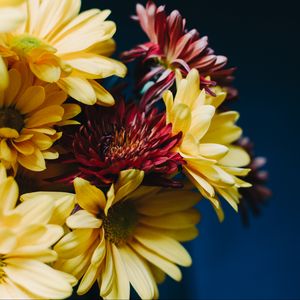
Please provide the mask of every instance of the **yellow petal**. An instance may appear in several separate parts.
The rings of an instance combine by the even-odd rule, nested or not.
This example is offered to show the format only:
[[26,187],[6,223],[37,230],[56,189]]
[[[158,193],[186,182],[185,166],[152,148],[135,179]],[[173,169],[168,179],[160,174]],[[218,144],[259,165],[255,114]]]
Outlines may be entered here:
[[0,127],[0,137],[7,138],[18,138],[19,136],[19,134],[15,129],[2,127],[1,129]]
[[177,281],[179,281],[182,279],[182,275],[180,270],[177,266],[161,256],[150,250],[146,247],[143,246],[139,243],[135,241],[134,240],[131,244],[132,248],[139,254],[154,265],[162,270],[172,278]]
[[56,82],[60,79],[61,75],[61,69],[60,67],[49,63],[50,64],[45,64],[31,63],[30,66],[31,71],[40,79],[43,81],[51,83]]
[[[68,24],[60,34],[59,39],[56,36],[55,46],[58,50],[60,54],[67,53],[73,53],[81,51],[93,46],[98,43],[106,40],[111,38],[116,30],[116,24],[110,21],[103,22],[108,15],[109,11],[102,11],[94,9],[93,10],[87,11],[81,14]],[[76,27],[76,30],[72,29]]]
[[102,227],[101,232],[101,240],[100,242],[94,251],[92,256],[91,259],[91,264],[93,264],[99,266],[100,266],[102,262],[105,257],[106,253],[106,241],[104,231]]
[[163,100],[165,104],[166,108],[166,122],[168,125],[171,121],[171,113],[173,106],[173,101],[174,103],[173,96],[173,95],[171,91],[165,91],[163,95]]
[[8,7],[6,8],[1,8],[0,11],[0,21],[1,19],[0,28],[0,32],[2,33],[9,32],[16,29],[17,28],[23,23],[25,19],[25,15],[22,10],[23,9]]
[[104,88],[98,83],[96,81],[92,80],[90,80],[90,84],[91,84],[96,94],[97,100],[97,104],[104,106],[113,106],[115,103],[115,101],[112,95]]
[[110,299],[129,299],[130,295],[130,286],[127,273],[122,259],[119,251],[117,247],[113,244],[111,244],[112,249],[112,253],[115,271],[114,271],[117,276],[113,276],[115,277],[114,284],[115,282],[114,287],[111,292],[108,296],[107,298]]
[[204,190],[208,195],[210,195],[212,198],[215,194],[215,191],[212,185],[206,180],[202,177],[200,172],[194,171],[191,167],[187,166],[188,167],[184,167],[185,173],[196,187],[200,192],[202,195]]
[[51,36],[51,33],[56,33],[58,28],[61,28],[61,26],[69,22],[78,15],[80,8],[81,1],[77,0],[73,0],[65,1],[57,0],[47,1],[47,0],[41,2],[39,10],[39,21],[38,26],[34,28],[35,35],[42,37],[47,37]]
[[0,215],[1,215],[11,210],[15,207],[18,197],[18,186],[14,179],[11,176],[0,183],[0,200],[1,198],[0,205]]
[[92,86],[88,80],[81,78],[68,76],[70,77],[65,78],[61,78],[58,82],[58,84],[62,89],[64,91],[70,96],[79,101],[87,105],[94,105],[97,101],[96,93],[95,92]]
[[0,164],[0,183],[1,183],[7,179],[7,175],[6,170],[3,164],[1,162]]
[[89,249],[89,250],[79,255],[72,258],[66,259],[59,259],[55,264],[55,268],[63,271],[67,273],[71,274],[77,278],[81,278],[84,274],[90,264],[90,261],[93,249]]
[[15,149],[20,153],[26,156],[31,155],[34,153],[35,149],[34,144],[30,141],[23,141],[25,142],[13,143]]
[[229,149],[229,151],[226,156],[223,157],[219,162],[219,164],[230,167],[241,167],[249,165],[250,161],[250,158],[248,154],[245,150],[240,147],[236,146],[230,146]]
[[31,300],[35,298],[37,296],[35,295],[26,289],[23,288],[13,282],[10,278],[6,278],[6,280],[0,284],[0,294],[3,299],[22,299]]
[[188,74],[186,78],[186,83],[185,92],[182,100],[184,104],[188,105],[190,108],[194,109],[196,105],[197,106],[201,104],[199,103],[194,103],[197,101],[201,91],[200,90],[200,78],[199,73],[196,69],[192,69]]
[[54,248],[54,250],[58,253],[61,258],[69,259],[79,255],[85,252],[90,247],[97,237],[94,230],[92,229],[77,229],[65,235],[59,242],[58,242]]
[[173,126],[172,129],[173,133],[176,134],[180,132],[186,133],[189,129],[191,125],[191,113],[190,109],[187,105],[183,104],[176,104],[173,108],[171,121]]
[[[69,120],[78,115],[81,111],[81,109],[79,105],[73,104],[63,104],[62,106],[64,110],[63,120]],[[62,126],[60,122],[58,125]],[[68,123],[65,121],[65,125],[66,124]]]
[[[127,70],[126,66],[120,62],[116,60],[102,56],[89,53],[82,53],[80,56],[76,54],[74,56],[64,60],[68,64],[73,68],[82,72],[83,77],[94,79],[101,78],[105,78],[114,75],[121,77],[125,77]],[[95,76],[89,76],[90,74]],[[83,76],[86,74],[88,76]]]
[[235,211],[238,211],[239,195],[237,188],[233,188],[235,187],[226,189],[219,188],[217,189],[219,194],[230,204]]
[[48,136],[44,134],[40,133],[35,133],[32,138],[31,140],[39,149],[43,151],[48,149],[52,146],[53,142],[51,138]]
[[33,192],[35,193],[31,193],[23,194],[20,198],[21,201],[26,201],[32,199],[39,199],[46,196],[52,200],[54,204],[54,211],[50,221],[50,223],[54,224],[63,225],[68,217],[69,217],[74,208],[75,204],[75,195],[70,193],[58,192]]
[[17,6],[24,3],[25,0],[1,0],[0,3],[0,7],[11,6]]
[[128,278],[131,284],[141,298],[142,299],[153,299],[154,295],[154,289],[151,271],[143,259],[142,259],[126,245],[122,247],[119,247],[119,251],[121,256],[127,272]]
[[192,226],[197,224],[200,220],[200,216],[199,212],[195,209],[190,209],[179,212],[168,214],[162,216],[152,217],[144,216],[140,218],[140,223],[153,227],[157,228],[172,229],[181,229],[188,228]]
[[183,104],[185,101],[185,96],[187,92],[186,86],[187,88],[187,80],[185,79],[181,79],[181,81],[178,77],[177,84],[177,92],[174,101],[174,105],[181,104]]
[[169,237],[163,235],[159,233],[159,231],[152,230],[145,227],[140,227],[136,229],[134,236],[139,242],[147,248],[159,255],[170,261],[182,266],[190,266],[192,262],[191,257],[181,244],[177,241]]
[[72,287],[61,274],[50,267],[39,261],[26,259],[15,258],[13,259],[6,259],[7,266],[5,268],[5,273],[18,285],[30,291],[39,297],[43,298],[56,299],[60,299],[69,297],[72,293]]
[[12,162],[15,161],[16,157],[15,151],[8,146],[6,140],[4,139],[2,139],[0,143],[0,158],[8,162]]
[[79,205],[84,209],[93,214],[96,215],[99,213],[99,210],[103,210],[105,206],[106,203],[105,196],[101,190],[96,187],[92,185],[87,181],[81,178],[76,178],[74,181],[74,186],[76,194],[76,200]]
[[154,277],[157,284],[161,284],[165,281],[166,277],[166,275],[163,271],[153,264],[149,263],[149,266],[152,272],[153,276]]
[[202,143],[204,144],[199,144],[199,153],[203,156],[208,158],[217,159],[215,160],[219,159],[225,155],[230,150],[226,146],[218,144],[211,144],[205,143],[207,144]]
[[42,225],[37,223],[30,226],[25,227],[22,231],[22,236],[26,236],[26,239],[24,238],[19,239],[17,244],[16,251],[28,254],[28,253],[32,252],[33,256],[35,255],[35,251],[40,250],[44,250],[52,246],[63,236],[64,232],[61,226],[51,224],[46,225]]
[[19,97],[16,103],[16,109],[19,110],[22,114],[26,114],[36,109],[44,102],[45,96],[45,92],[43,87],[39,86],[31,86]]
[[161,216],[172,213],[184,211],[192,207],[198,203],[200,199],[199,193],[191,191],[185,190],[181,190],[175,191],[171,190],[167,190],[159,193],[155,194],[151,197],[143,201],[143,200],[137,202],[136,205],[139,213],[148,216]]
[[99,270],[98,266],[92,264],[90,265],[89,265],[88,269],[85,273],[79,285],[77,292],[78,295],[83,295],[87,293],[91,288],[96,281],[98,276]]
[[103,299],[104,298],[111,292],[115,278],[114,274],[118,276],[118,274],[115,274],[113,262],[111,244],[107,242],[106,251],[105,265],[103,266],[102,273],[100,289],[100,295]]
[[[15,98],[19,91],[21,86],[21,76],[20,72],[15,69],[11,69],[10,71],[9,69],[9,86],[5,92],[5,99],[4,97],[5,106],[7,107],[11,106],[15,99]],[[1,57],[0,59],[1,61]]]
[[36,172],[42,171],[46,169],[46,166],[44,158],[40,150],[39,149],[35,149],[35,152],[31,155],[27,155],[19,154],[18,157],[18,161],[21,165],[27,169],[34,171],[38,171]]
[[73,229],[80,228],[84,229],[91,228],[100,228],[100,227],[102,224],[102,220],[98,219],[92,214],[87,211],[83,210],[81,210],[77,212],[69,217],[66,222],[67,226]]
[[116,193],[115,202],[118,202],[119,200],[123,199],[128,195],[137,189],[140,185],[141,184],[144,177],[144,172],[139,170],[134,169],[130,169],[130,170],[121,171],[118,179],[115,185],[115,189]]
[[27,128],[32,128],[42,126],[51,123],[55,123],[61,121],[63,117],[64,111],[62,107],[57,105],[52,105],[37,111],[30,116],[29,118],[25,119],[25,123]]
[[241,136],[242,132],[241,128],[240,128],[234,124],[239,117],[239,113],[232,111],[222,113],[214,116],[212,120],[211,125],[206,135],[202,139],[202,143],[216,143],[226,145],[230,144],[237,140]]
[[42,196],[38,199],[37,198],[33,199],[29,199],[28,201],[23,202],[15,208],[15,212],[21,214],[22,216],[22,224],[26,225],[35,224],[47,224],[52,216],[54,209],[54,204],[51,198],[50,198],[46,196]]
[[193,135],[198,142],[205,135],[210,127],[211,121],[215,113],[215,108],[212,106],[208,105],[204,105],[197,108],[193,111],[191,128],[189,132],[189,133]]
[[14,248],[17,242],[17,239],[13,232],[13,231],[6,229],[0,229],[0,252],[2,255],[10,253]]
[[58,158],[59,157],[59,153],[57,151],[53,151],[49,150],[50,151],[43,151],[42,154],[44,158],[45,159],[50,160],[54,160]]
[[106,215],[107,215],[109,208],[114,204],[123,199],[131,193],[137,189],[143,180],[144,176],[144,172],[139,170],[134,169],[130,169],[130,170],[121,171],[117,182],[114,186],[115,196],[108,193],[107,202],[104,210]]
[[199,233],[197,228],[195,226],[193,227],[186,228],[184,229],[178,229],[174,230],[166,229],[160,230],[161,233],[165,234],[170,237],[180,242],[185,242],[190,241],[194,239],[198,236]]

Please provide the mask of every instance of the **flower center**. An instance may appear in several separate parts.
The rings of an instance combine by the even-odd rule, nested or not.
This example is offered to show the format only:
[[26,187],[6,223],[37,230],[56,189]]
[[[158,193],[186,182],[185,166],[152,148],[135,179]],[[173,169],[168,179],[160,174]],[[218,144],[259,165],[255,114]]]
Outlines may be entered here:
[[115,244],[119,245],[127,241],[132,235],[138,222],[138,215],[134,205],[128,202],[119,202],[109,209],[107,216],[102,215],[101,217],[103,221],[103,225],[105,233],[105,238]]
[[146,141],[145,139],[140,139],[138,134],[134,135],[127,131],[123,128],[118,129],[116,128],[113,134],[103,138],[103,143],[101,144],[102,150],[106,157],[110,159],[110,161],[116,161],[133,157],[136,157],[138,153],[142,154],[144,147],[145,149]]
[[24,126],[24,120],[21,114],[16,110],[12,108],[4,108],[0,109],[0,128],[4,128],[2,127],[14,129],[20,133]]
[[25,35],[14,37],[11,43],[11,48],[19,55],[25,55],[32,50],[38,48],[43,44],[42,41],[37,38],[31,36]]
[[0,285],[2,280],[5,276],[5,273],[3,269],[3,267],[7,266],[6,265],[3,260],[4,260],[2,255],[0,253]]

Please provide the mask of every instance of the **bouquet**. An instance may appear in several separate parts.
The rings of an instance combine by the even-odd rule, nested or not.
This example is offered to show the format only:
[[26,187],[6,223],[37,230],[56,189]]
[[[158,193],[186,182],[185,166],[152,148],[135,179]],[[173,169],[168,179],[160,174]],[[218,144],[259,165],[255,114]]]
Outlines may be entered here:
[[[197,238],[200,213],[196,206],[199,201],[210,201],[221,223],[224,218],[221,202],[228,202],[235,211],[240,210],[246,223],[249,208],[256,212],[271,193],[266,186],[267,172],[261,171],[266,159],[254,155],[253,146],[249,139],[242,136],[242,129],[236,124],[240,114],[230,108],[238,97],[238,91],[233,85],[235,68],[227,67],[227,57],[217,54],[210,48],[207,36],[201,36],[197,30],[188,30],[186,21],[177,10],[168,13],[164,6],[158,6],[150,0],[145,6],[137,3],[134,21],[145,33],[147,41],[123,52],[119,59],[110,58],[116,47],[113,37],[116,30],[116,24],[108,19],[111,11],[95,9],[80,12],[81,0],[0,0],[0,282],[0,299],[66,299],[74,292],[83,296],[96,285],[99,291],[99,299],[129,299],[131,287],[143,299],[159,298],[158,285],[168,276],[177,281],[182,279],[180,267],[189,267],[193,260],[181,243]],[[107,82],[103,78],[125,78]]]

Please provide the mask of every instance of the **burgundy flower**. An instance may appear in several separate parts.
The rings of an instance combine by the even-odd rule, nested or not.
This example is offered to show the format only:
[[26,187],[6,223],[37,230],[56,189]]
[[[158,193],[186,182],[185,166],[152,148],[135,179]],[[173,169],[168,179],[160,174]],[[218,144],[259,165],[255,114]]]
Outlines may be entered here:
[[248,152],[251,157],[251,162],[248,167],[252,170],[250,172],[244,180],[252,184],[252,187],[245,189],[240,190],[242,197],[240,200],[239,208],[244,225],[249,225],[249,210],[251,210],[254,215],[259,215],[261,210],[261,206],[266,203],[267,200],[272,194],[271,190],[266,186],[268,179],[268,173],[264,170],[260,169],[265,166],[267,160],[263,157],[254,157],[253,146],[249,138],[243,138],[237,143],[242,147]]
[[208,47],[208,40],[207,36],[201,37],[195,29],[187,32],[186,25],[186,21],[176,9],[167,17],[164,6],[157,7],[152,1],[148,1],[146,8],[140,4],[137,5],[137,15],[134,19],[138,20],[143,30],[147,35],[150,41],[140,45],[130,51],[122,53],[122,58],[127,62],[132,61],[138,58],[142,58],[142,67],[151,65],[145,72],[139,83],[140,88],[150,81],[154,81],[154,85],[147,90],[143,98],[143,103],[146,104],[151,100],[159,98],[162,92],[171,87],[175,80],[175,69],[179,68],[184,76],[193,68],[197,69],[201,75],[201,83],[203,88],[210,92],[209,87],[215,85],[216,82],[204,79],[207,75],[211,76],[212,80],[231,82],[234,69],[221,70],[227,63],[226,56],[216,55],[212,49]]
[[108,185],[116,180],[120,171],[127,169],[135,169],[144,170],[146,177],[146,183],[158,184],[168,186],[177,186],[180,184],[171,179],[172,175],[176,174],[183,161],[182,157],[178,154],[171,151],[181,140],[181,133],[172,137],[172,129],[171,125],[166,125],[165,114],[161,113],[154,109],[147,113],[139,109],[137,105],[133,104],[127,105],[121,100],[118,105],[112,108],[96,107],[90,107],[86,108],[86,121],[75,134],[68,134],[63,146],[68,149],[68,153],[61,156],[62,162],[71,166],[71,171],[58,179],[60,182],[71,183],[75,177],[81,177],[88,180],[93,184],[99,186],[104,186]]

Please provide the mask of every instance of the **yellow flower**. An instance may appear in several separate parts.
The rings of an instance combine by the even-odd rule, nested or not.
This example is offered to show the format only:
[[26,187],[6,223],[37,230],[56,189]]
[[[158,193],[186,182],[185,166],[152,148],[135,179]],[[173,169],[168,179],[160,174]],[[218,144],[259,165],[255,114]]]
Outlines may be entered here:
[[16,203],[18,199],[18,186],[12,177],[6,177],[5,168],[0,164],[0,299],[60,299],[69,297],[72,293],[72,285],[76,285],[76,280],[73,276],[54,269],[47,264],[54,262],[57,258],[57,253],[51,247],[63,236],[63,231],[62,226],[51,224],[50,220],[54,218],[55,206],[53,199],[47,196],[37,197],[33,199],[29,199],[16,207]]
[[191,257],[179,242],[191,240],[197,236],[196,224],[199,220],[199,214],[196,209],[192,208],[197,202],[199,197],[196,193],[186,190],[172,190],[153,187],[139,187],[144,177],[144,172],[136,170],[121,171],[118,182],[110,187],[106,198],[103,192],[84,179],[78,178],[74,181],[77,202],[81,209],[67,219],[66,223],[73,231],[66,235],[55,247],[60,259],[54,267],[71,274],[81,280],[77,293],[81,295],[86,293],[97,279],[100,291],[100,296],[106,299],[129,299],[130,291],[130,283],[142,299],[152,299],[158,297],[158,291],[156,282],[160,282],[164,279],[165,273],[177,281],[181,280],[181,272],[177,265],[184,266],[191,266]]
[[173,133],[183,132],[182,142],[174,151],[179,152],[186,162],[183,168],[185,173],[192,182],[198,189],[202,195],[211,201],[221,221],[224,217],[217,194],[225,198],[234,209],[237,210],[240,196],[238,190],[241,187],[249,187],[250,185],[236,176],[246,176],[250,169],[246,169],[240,168],[248,165],[250,160],[249,155],[240,147],[232,145],[242,134],[241,130],[235,123],[239,117],[238,113],[234,111],[230,111],[217,114],[216,110],[225,99],[226,95],[219,86],[215,88],[216,97],[208,96],[204,90],[200,91],[200,77],[197,70],[192,70],[185,79],[182,79],[181,74],[177,71],[177,90],[176,97],[169,91],[165,92],[163,98],[166,106],[167,118],[167,123],[172,123],[173,127]]
[[54,159],[58,157],[58,153],[50,149],[54,142],[61,137],[61,133],[56,130],[53,126],[59,126],[78,123],[69,119],[80,113],[80,107],[75,104],[63,104],[68,96],[54,84],[45,84],[36,80],[31,72],[22,64],[19,64],[9,70],[10,84],[6,90],[0,92],[0,160],[8,168],[12,167],[15,173],[19,164],[33,171],[41,171],[46,168],[45,159]]
[[14,32],[5,33],[0,36],[0,56],[4,57],[8,63],[17,60],[22,60],[28,63],[32,72],[41,80],[52,83],[56,83],[68,94],[77,100],[86,104],[92,105],[97,102],[104,105],[114,105],[114,99],[95,79],[105,78],[114,75],[124,77],[126,73],[126,67],[118,61],[108,58],[116,48],[112,38],[116,30],[116,26],[114,22],[106,20],[110,13],[109,9],[102,11],[94,9],[79,14],[81,0],[28,0],[22,9],[26,14],[26,22]]

